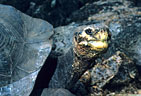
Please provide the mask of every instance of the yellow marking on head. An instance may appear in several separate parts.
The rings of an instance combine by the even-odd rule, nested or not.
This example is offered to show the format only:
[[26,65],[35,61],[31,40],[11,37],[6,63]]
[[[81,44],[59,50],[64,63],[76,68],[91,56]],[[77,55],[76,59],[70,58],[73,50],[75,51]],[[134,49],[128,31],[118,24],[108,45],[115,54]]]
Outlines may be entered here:
[[107,48],[108,48],[108,43],[107,42],[97,41],[92,41],[87,44],[90,46],[91,46],[91,50],[102,51]]
[[102,41],[105,40],[107,40],[108,36],[108,32],[103,32],[105,31],[101,32],[98,32],[95,36],[96,38]]

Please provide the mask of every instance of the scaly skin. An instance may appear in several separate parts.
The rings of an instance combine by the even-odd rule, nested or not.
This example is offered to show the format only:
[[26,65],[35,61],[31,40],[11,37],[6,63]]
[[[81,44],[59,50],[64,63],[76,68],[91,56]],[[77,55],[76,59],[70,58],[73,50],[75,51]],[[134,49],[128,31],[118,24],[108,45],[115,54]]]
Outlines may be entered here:
[[105,28],[98,28],[94,26],[92,26],[84,28],[82,32],[79,32],[75,33],[73,41],[74,41],[74,46],[73,50],[74,54],[74,60],[73,60],[74,62],[72,66],[71,75],[70,80],[67,81],[67,85],[66,87],[67,89],[71,89],[74,85],[79,79],[84,72],[92,66],[94,65],[95,61],[95,60],[98,56],[102,54],[107,50],[108,46],[108,42],[110,35],[109,37],[109,32],[108,28],[104,27]]

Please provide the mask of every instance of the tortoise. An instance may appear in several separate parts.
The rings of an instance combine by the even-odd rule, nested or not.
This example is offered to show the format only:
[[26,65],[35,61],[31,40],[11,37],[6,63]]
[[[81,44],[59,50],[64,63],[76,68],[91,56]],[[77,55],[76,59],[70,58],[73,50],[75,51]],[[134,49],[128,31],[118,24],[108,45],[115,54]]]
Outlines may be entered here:
[[0,95],[5,96],[28,96],[30,93],[34,85],[35,80],[39,71],[50,52],[52,47],[52,40],[48,38],[53,34],[53,26],[47,22],[40,19],[36,19],[26,15],[21,12],[10,6],[2,5],[0,4],[0,55]]

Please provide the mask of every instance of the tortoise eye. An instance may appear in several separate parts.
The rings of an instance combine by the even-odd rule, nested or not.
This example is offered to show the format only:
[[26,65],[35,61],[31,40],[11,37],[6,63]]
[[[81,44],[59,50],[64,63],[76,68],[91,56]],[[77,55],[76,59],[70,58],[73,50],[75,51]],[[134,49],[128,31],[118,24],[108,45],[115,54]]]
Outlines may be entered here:
[[92,29],[87,29],[85,30],[86,34],[91,35],[92,35]]

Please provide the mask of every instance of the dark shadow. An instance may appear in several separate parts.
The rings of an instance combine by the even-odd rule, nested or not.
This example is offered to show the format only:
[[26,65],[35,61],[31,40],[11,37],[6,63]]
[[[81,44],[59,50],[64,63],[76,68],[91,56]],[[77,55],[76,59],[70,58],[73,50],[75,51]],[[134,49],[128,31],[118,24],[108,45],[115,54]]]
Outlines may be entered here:
[[34,87],[30,95],[31,96],[40,96],[44,88],[48,88],[49,80],[50,82],[51,78],[53,75],[55,71],[57,64],[57,58],[53,58],[50,56],[48,56],[48,57],[41,69],[39,73],[38,74],[37,79],[36,79]]

